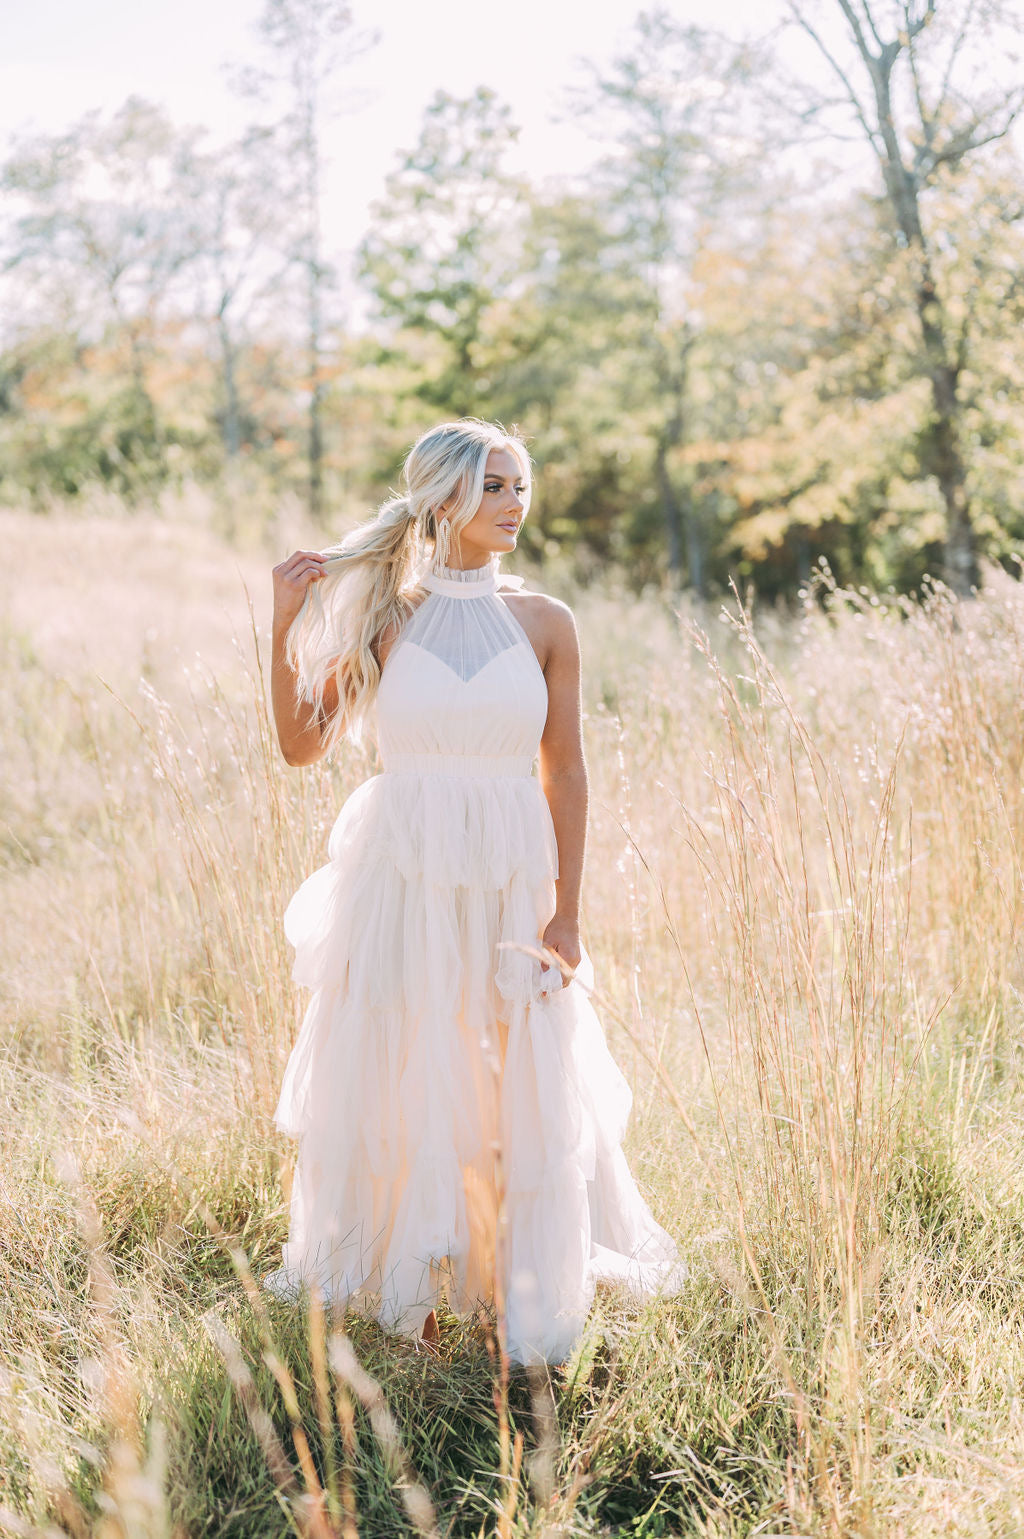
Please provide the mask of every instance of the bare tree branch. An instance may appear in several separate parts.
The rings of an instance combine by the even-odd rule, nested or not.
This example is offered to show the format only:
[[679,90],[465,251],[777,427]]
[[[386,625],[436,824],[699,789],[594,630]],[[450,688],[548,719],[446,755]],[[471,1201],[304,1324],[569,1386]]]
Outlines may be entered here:
[[[929,112],[924,96],[918,62],[917,50],[912,46],[907,50],[915,99],[923,135],[923,141],[915,153],[914,168],[916,174],[924,163],[926,153],[930,155],[934,144],[936,123],[935,115]],[[911,36],[911,0],[904,0],[904,18],[907,25],[908,36]]]
[[961,25],[951,48],[935,109],[935,117],[940,119],[948,96],[954,66],[977,7],[977,0],[968,0]]
[[912,42],[915,37],[929,25],[934,18],[936,9],[935,0],[928,0],[924,13],[915,21],[910,20],[908,3],[905,8],[907,23],[908,40]]
[[1024,107],[1024,88],[1018,94],[1016,104],[1010,108],[1004,123],[988,132],[979,132],[982,123],[978,118],[968,127],[951,136],[943,147],[933,152],[929,172],[945,163],[953,164],[975,150],[1005,137]]
[[884,53],[885,47],[879,34],[867,0],[861,0],[865,19],[878,46],[880,53]]
[[798,25],[803,29],[816,45],[840,81],[864,133],[878,156],[882,158],[882,147],[873,128],[868,119],[863,105],[848,75],[821,36],[804,14],[795,0],[788,0],[788,7]]
[[[874,67],[878,62],[871,51],[864,33],[861,21],[849,0],[838,0],[839,5],[847,19],[862,57],[874,74]],[[879,45],[884,54],[884,46],[879,38]],[[870,12],[866,13],[870,22]]]

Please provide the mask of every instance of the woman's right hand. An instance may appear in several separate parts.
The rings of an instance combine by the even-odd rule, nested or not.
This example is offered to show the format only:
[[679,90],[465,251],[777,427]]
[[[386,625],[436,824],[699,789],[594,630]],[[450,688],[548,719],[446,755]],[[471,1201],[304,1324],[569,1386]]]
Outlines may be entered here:
[[327,558],[319,552],[299,550],[295,552],[273,568],[273,592],[274,596],[273,629],[279,633],[287,631],[302,607],[311,583],[319,580],[324,574],[324,564]]

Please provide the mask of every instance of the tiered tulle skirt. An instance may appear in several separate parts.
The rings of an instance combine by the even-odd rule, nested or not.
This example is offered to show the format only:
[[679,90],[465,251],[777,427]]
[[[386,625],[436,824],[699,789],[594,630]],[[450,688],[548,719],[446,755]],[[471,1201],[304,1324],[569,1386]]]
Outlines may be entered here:
[[548,807],[535,777],[485,772],[475,776],[387,773],[367,781],[345,804],[330,837],[329,862],[302,884],[285,913],[286,934],[296,949],[294,980],[313,992],[285,1077],[276,1116],[279,1127],[300,1140],[282,1267],[265,1281],[273,1293],[294,1298],[303,1283],[316,1283],[327,1297],[375,1315],[386,1327],[414,1336],[441,1296],[463,1317],[494,1296],[498,1270],[506,1308],[507,1348],[513,1362],[563,1362],[580,1335],[599,1279],[620,1283],[637,1297],[678,1290],[686,1273],[672,1241],[636,1188],[621,1148],[632,1099],[587,994],[593,978],[586,956],[569,985],[545,994],[537,939],[554,910],[555,842]]

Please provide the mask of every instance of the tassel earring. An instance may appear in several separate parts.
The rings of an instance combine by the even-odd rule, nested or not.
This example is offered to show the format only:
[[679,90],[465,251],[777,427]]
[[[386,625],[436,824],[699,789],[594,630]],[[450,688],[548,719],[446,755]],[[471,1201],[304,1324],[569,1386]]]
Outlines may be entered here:
[[450,553],[450,522],[446,516],[436,521],[436,531],[432,564],[432,569],[436,576],[448,565]]

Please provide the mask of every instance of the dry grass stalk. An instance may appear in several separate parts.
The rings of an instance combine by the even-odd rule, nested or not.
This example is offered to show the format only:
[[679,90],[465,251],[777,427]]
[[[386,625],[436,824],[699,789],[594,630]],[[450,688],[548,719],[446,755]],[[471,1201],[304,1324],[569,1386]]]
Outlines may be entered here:
[[374,1431],[388,1462],[407,1516],[415,1531],[426,1539],[439,1539],[439,1531],[432,1501],[426,1489],[418,1479],[404,1446],[398,1426],[388,1406],[381,1386],[360,1364],[349,1339],[342,1331],[333,1331],[328,1343],[328,1359],[337,1379],[350,1387],[367,1411]]

